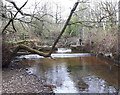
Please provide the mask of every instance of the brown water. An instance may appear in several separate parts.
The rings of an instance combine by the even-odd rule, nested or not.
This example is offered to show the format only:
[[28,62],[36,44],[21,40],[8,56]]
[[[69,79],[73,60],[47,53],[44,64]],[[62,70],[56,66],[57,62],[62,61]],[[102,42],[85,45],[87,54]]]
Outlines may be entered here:
[[50,85],[54,85],[53,91],[56,93],[116,93],[117,89],[120,88],[118,85],[119,78],[118,77],[119,72],[119,67],[115,66],[114,63],[112,63],[104,59],[94,56],[90,56],[90,54],[84,53],[72,53],[72,56],[71,53],[64,54],[60,53],[62,54],[54,54],[51,56],[55,57],[55,60],[48,58],[43,58],[37,55],[29,55],[23,56],[20,58],[25,57],[28,59],[25,59],[17,63],[25,64],[29,64],[31,66],[29,67],[25,67],[27,72],[30,74],[32,74],[36,75],[39,79],[43,80],[44,84]]

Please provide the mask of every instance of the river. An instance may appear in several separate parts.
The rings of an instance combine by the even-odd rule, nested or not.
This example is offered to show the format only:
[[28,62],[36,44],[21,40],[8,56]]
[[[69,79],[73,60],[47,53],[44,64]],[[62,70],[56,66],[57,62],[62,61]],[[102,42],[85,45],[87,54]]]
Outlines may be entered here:
[[[23,68],[28,72],[26,73],[32,74],[36,76],[44,82],[44,84],[49,85],[54,85],[54,87],[52,89],[54,93],[116,93],[120,87],[118,83],[119,81],[119,76],[118,78],[119,72],[119,67],[114,65],[115,64],[111,62],[102,58],[95,56],[91,56],[91,54],[87,53],[82,53],[76,52],[78,53],[71,52],[71,50],[65,50],[69,52],[62,52],[60,49],[60,52],[54,53],[52,55],[53,59],[49,58],[45,58],[35,54],[33,55],[26,55],[18,57],[13,62],[17,64],[29,64]],[[19,70],[21,68],[20,66]]]

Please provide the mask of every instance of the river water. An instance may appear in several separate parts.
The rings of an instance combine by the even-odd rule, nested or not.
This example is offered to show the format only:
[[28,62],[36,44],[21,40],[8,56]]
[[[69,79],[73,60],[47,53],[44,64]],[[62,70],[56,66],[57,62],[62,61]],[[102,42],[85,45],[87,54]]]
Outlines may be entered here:
[[[114,63],[110,62],[107,60],[94,56],[92,56],[88,53],[74,53],[69,50],[66,54],[66,52],[59,52],[52,54],[53,59],[48,58],[44,58],[40,56],[35,54],[33,55],[27,55],[18,57],[17,60],[20,59],[18,60],[23,59],[17,63],[22,64],[28,64],[31,66],[25,67],[26,71],[27,72],[36,76],[44,82],[44,84],[50,85],[54,85],[55,86],[51,89],[56,93],[116,93],[119,89],[120,88],[118,83],[119,81],[119,76],[118,78],[119,72],[119,67],[115,66]],[[14,62],[17,62],[15,59]]]

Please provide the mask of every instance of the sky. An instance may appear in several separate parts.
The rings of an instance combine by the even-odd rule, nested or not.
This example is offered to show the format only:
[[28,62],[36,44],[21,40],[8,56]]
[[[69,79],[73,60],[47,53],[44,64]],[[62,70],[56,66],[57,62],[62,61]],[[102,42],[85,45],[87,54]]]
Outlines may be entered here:
[[[33,4],[34,4],[35,1],[38,2],[42,2],[40,3],[47,2],[52,2],[60,4],[63,6],[65,6],[67,8],[71,7],[74,3],[74,2],[78,1],[76,0],[28,0],[27,6],[29,6]],[[19,3],[19,5],[24,3],[26,1],[24,0],[12,0],[15,1],[18,5]]]
[[[46,2],[50,2],[46,4],[49,6],[51,6],[49,5],[53,6],[52,10],[55,11],[56,9],[56,8],[55,4],[59,4],[57,5],[61,6],[62,16],[66,16],[67,18],[68,14],[69,16],[70,10],[73,6],[74,4],[77,0],[28,0],[28,2],[24,8],[25,9],[27,9],[26,12],[31,12],[32,13],[34,9],[34,7],[33,7],[35,4],[36,1],[38,3],[36,4],[41,3],[37,6],[41,6]],[[26,0],[11,0],[13,1],[18,5],[16,6],[21,7],[24,3]],[[2,0],[4,1],[6,0]]]
[[[36,4],[40,4],[37,6],[39,7],[43,5],[44,5],[45,2],[50,2],[48,3],[47,3],[47,7],[50,6],[54,7],[52,9],[53,13],[54,12],[56,11],[56,7],[55,4],[59,4],[57,5],[61,6],[62,16],[68,17],[67,16],[69,15],[70,11],[74,4],[77,0],[28,0],[28,2],[24,8],[24,9],[28,9],[24,11],[29,12],[33,12],[34,8],[33,6],[34,6],[36,1],[37,3]],[[23,5],[26,0],[12,0],[18,5],[16,6],[20,6],[19,7]],[[118,0],[88,0],[93,3],[92,4],[93,6],[95,2],[102,1],[111,1],[115,2],[116,1],[120,1]],[[4,1],[6,0],[2,0]]]

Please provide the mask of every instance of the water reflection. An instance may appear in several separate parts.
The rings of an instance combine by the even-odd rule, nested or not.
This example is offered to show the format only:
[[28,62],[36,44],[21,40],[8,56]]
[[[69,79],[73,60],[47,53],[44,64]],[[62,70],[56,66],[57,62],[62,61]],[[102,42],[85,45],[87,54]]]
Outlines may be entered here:
[[[114,63],[111,63],[100,58],[93,56],[89,56],[87,57],[83,57],[65,58],[56,58],[56,60],[53,60],[48,58],[32,59],[35,61],[30,61],[35,63],[32,67],[28,68],[28,73],[36,75],[39,79],[43,80],[44,84],[56,85],[55,86],[57,87],[52,90],[56,93],[115,93],[118,88],[118,69],[120,69],[112,64]],[[30,62],[29,60],[28,62]]]

